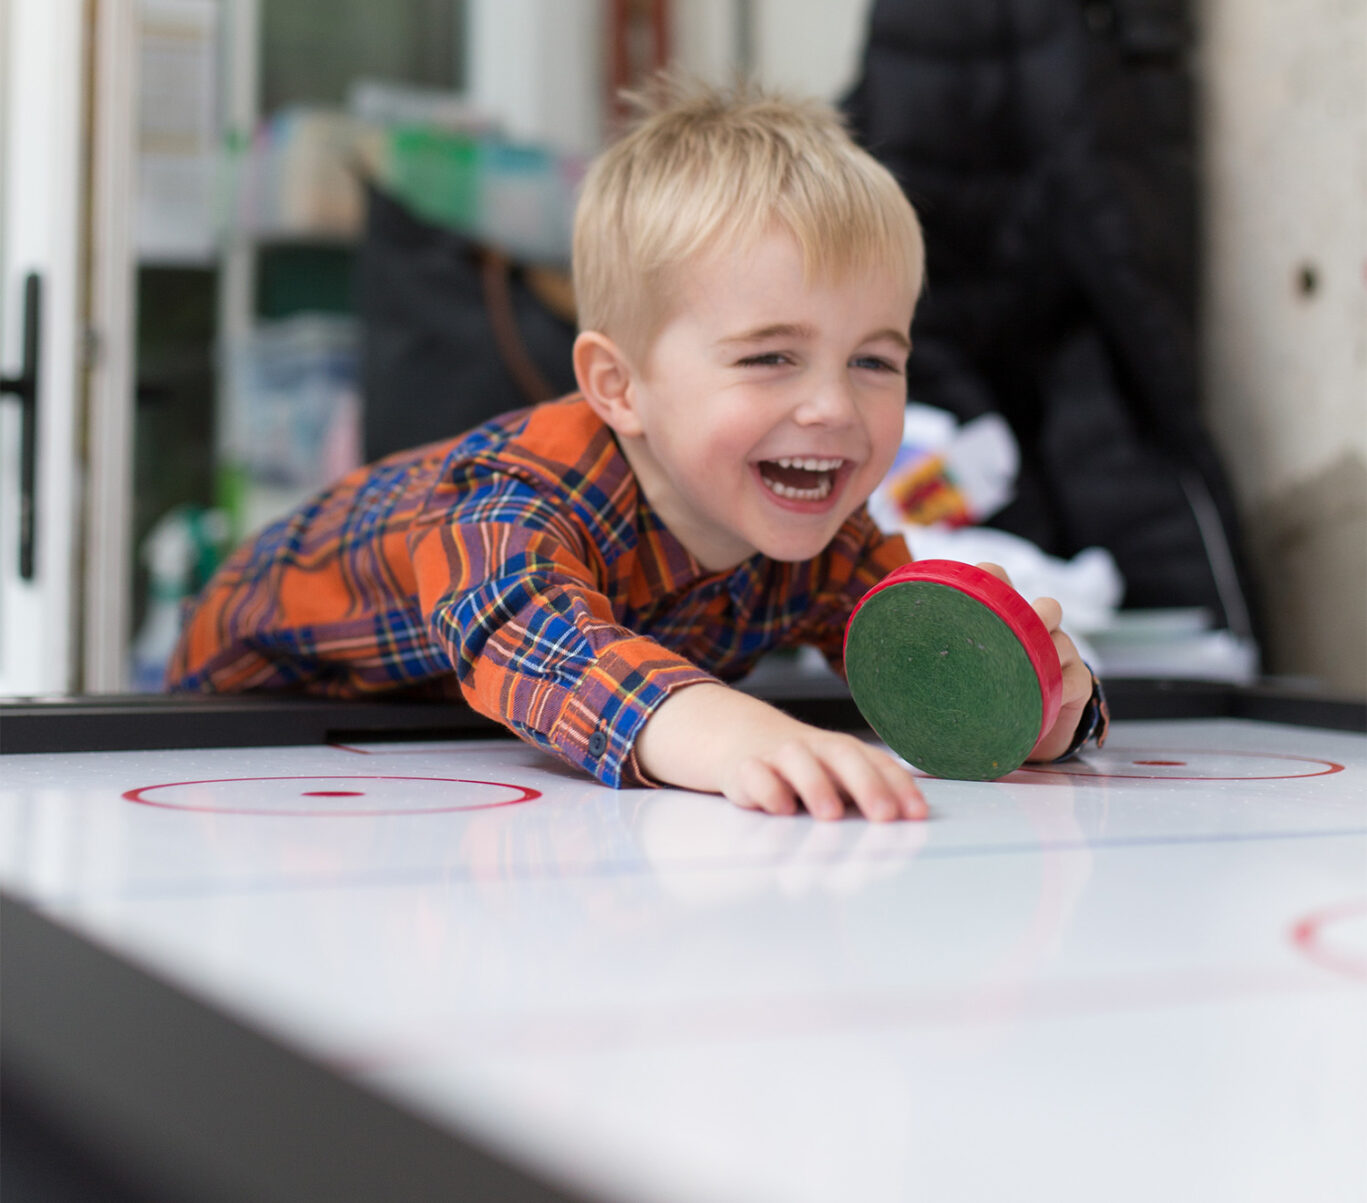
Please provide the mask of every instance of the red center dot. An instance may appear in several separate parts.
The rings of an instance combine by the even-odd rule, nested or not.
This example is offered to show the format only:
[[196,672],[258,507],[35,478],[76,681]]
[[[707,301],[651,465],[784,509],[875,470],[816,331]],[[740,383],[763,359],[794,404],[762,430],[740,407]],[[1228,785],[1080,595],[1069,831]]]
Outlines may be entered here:
[[313,791],[305,791],[302,796],[315,797],[350,797],[363,796],[363,791],[345,790],[317,790]]
[[1178,767],[1185,766],[1187,762],[1175,760],[1137,760],[1132,763],[1137,765],[1148,766],[1169,766]]

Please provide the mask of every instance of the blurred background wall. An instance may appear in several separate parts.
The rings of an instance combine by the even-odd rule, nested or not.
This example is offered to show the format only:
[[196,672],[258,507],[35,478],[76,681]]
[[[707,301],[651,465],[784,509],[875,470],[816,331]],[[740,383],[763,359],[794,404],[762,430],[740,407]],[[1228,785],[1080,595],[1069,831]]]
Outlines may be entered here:
[[1268,617],[1267,666],[1275,672],[1311,675],[1360,695],[1367,691],[1367,0],[1202,0],[1199,81],[1203,94],[1205,251],[1204,348],[1207,415],[1238,493]]

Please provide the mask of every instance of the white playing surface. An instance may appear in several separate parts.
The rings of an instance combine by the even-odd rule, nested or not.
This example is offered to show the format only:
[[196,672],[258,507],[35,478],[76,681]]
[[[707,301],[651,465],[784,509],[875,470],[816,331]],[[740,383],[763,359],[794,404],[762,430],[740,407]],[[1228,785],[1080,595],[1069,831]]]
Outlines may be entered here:
[[1367,736],[1235,721],[1116,724],[1106,750],[1057,771],[1020,771],[1001,783],[925,782],[935,817],[925,824],[819,823],[746,814],[715,798],[672,791],[608,791],[514,742],[17,756],[0,760],[0,884],[39,908],[335,1067],[576,1187],[619,1201],[994,1200],[1361,1200],[1367,1197]]

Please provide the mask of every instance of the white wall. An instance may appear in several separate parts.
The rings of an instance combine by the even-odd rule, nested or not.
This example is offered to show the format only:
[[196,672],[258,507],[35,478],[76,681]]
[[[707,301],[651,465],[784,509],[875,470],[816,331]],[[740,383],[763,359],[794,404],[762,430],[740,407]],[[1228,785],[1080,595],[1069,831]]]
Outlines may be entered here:
[[865,27],[872,0],[754,0],[756,71],[765,84],[836,101],[854,83],[863,49]]
[[1345,691],[1367,695],[1367,0],[1202,0],[1200,74],[1203,90],[1205,237],[1205,372],[1207,415],[1236,487],[1271,624],[1270,665],[1276,671],[1310,675]]
[[[579,153],[595,151],[605,135],[603,70],[605,33],[602,5],[596,0],[468,0],[467,60],[470,98],[477,108],[496,117],[511,136]],[[675,61],[704,78],[720,83],[733,77],[742,59],[742,22],[750,23],[753,73],[767,84],[798,93],[836,100],[855,79],[870,0],[680,0],[672,8],[671,38]]]
[[602,60],[603,43],[602,6],[597,0],[467,0],[467,63],[469,96],[476,108],[497,117],[508,136],[579,154],[593,153],[601,142],[603,109]]
[[673,35],[677,59],[691,70],[717,83],[733,77],[742,55],[740,22],[749,21],[753,60],[748,66],[768,86],[801,94],[837,100],[854,81],[863,47],[864,30],[872,0],[681,0],[674,6]]

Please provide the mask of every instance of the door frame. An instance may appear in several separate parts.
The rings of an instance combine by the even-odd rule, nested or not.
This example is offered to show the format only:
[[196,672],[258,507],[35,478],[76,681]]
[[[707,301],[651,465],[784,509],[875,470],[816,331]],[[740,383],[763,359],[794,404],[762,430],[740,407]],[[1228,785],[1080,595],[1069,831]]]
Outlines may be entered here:
[[20,364],[23,336],[22,283],[31,272],[41,277],[40,332],[37,382],[34,571],[30,580],[19,572],[19,424],[17,408],[6,398],[0,408],[0,694],[50,694],[70,692],[80,684],[78,597],[83,478],[79,432],[83,396],[85,131],[87,108],[86,51],[89,34],[90,0],[0,0],[0,283],[0,364],[8,375]]

